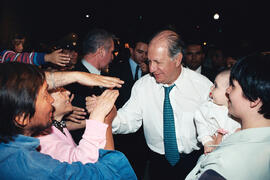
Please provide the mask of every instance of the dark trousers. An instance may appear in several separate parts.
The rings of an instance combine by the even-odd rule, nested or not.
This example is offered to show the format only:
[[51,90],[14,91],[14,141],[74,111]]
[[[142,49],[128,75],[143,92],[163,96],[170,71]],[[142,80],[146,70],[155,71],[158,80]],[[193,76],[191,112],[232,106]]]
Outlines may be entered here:
[[149,154],[149,162],[150,160],[149,168],[149,172],[150,180],[184,180],[185,178],[188,174],[195,166],[199,157],[203,154],[203,150],[199,150],[195,151],[195,150],[188,154],[180,154],[180,159],[178,163],[174,166],[171,166],[165,157],[165,155],[161,155],[152,151]]
[[114,137],[115,149],[120,151],[125,154],[134,170],[138,178],[138,180],[142,180],[143,178],[147,163],[148,148],[145,139],[144,134],[142,126],[137,132],[129,134],[120,134],[114,135]]

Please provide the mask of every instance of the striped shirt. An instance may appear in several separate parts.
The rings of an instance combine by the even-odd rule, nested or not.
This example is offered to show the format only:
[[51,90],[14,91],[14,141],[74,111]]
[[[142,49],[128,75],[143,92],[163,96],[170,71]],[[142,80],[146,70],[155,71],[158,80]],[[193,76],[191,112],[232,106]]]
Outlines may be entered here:
[[33,52],[29,53],[27,52],[21,53],[17,53],[13,51],[9,50],[5,50],[0,52],[0,63],[9,62],[20,62],[24,63],[38,65],[36,66],[42,65],[46,63],[44,59],[45,53],[41,53]]

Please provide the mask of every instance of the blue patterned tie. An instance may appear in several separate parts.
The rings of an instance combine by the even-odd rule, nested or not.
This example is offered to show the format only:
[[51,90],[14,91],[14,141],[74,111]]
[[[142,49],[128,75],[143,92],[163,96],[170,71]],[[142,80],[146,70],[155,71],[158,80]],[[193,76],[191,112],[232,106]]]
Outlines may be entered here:
[[175,130],[174,116],[172,107],[170,103],[170,101],[169,94],[171,90],[175,85],[173,85],[169,87],[164,87],[165,92],[164,105],[163,113],[164,127],[163,132],[164,130],[164,140],[165,156],[169,163],[173,166],[175,166],[179,160],[181,158],[180,157],[177,144]]

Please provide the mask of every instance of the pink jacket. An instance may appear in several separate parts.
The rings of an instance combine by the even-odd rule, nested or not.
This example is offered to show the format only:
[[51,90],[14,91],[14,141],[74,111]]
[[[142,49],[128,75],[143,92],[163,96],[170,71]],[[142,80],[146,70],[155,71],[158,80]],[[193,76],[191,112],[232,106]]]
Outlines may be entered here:
[[40,152],[52,156],[53,158],[61,161],[70,163],[78,161],[82,162],[84,164],[89,162],[93,163],[97,161],[99,156],[98,150],[105,147],[106,141],[106,132],[108,125],[94,120],[86,120],[86,128],[81,140],[77,146],[72,138],[72,137],[67,128],[64,128],[65,135],[58,129],[52,125],[52,132],[49,134],[44,136],[38,137],[40,141],[40,148],[41,148]]

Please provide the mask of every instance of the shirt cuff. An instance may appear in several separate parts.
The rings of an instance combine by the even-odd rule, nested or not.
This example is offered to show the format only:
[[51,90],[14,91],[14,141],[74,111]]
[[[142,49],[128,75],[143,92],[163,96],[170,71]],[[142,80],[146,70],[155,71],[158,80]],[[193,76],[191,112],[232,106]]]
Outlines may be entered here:
[[92,120],[88,119],[90,120],[86,120],[86,127],[84,135],[88,136],[103,137],[104,137],[104,134],[106,134],[107,128],[108,126],[109,125],[102,122],[96,120]]
[[210,141],[214,141],[213,140],[211,136],[206,136],[202,138],[202,143],[203,145],[208,142]]

